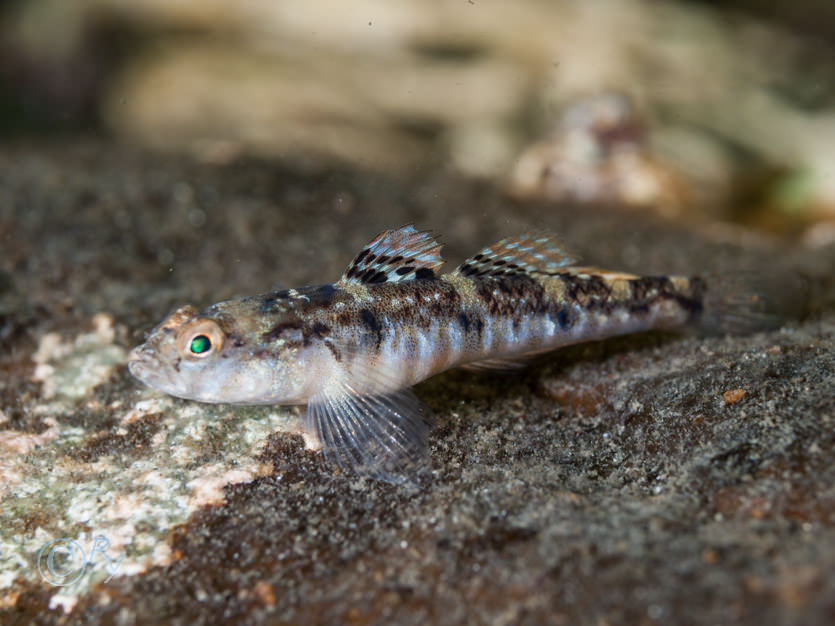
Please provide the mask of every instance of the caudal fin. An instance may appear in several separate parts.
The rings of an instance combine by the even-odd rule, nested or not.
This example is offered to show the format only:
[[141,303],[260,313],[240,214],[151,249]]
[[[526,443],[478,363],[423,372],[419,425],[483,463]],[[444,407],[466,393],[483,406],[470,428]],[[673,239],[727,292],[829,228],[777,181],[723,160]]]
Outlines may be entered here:
[[810,302],[810,282],[794,271],[776,271],[747,271],[709,274],[704,277],[706,289],[703,301],[703,311],[699,318],[698,330],[706,334],[742,334],[775,329],[789,321],[801,319],[808,313]]

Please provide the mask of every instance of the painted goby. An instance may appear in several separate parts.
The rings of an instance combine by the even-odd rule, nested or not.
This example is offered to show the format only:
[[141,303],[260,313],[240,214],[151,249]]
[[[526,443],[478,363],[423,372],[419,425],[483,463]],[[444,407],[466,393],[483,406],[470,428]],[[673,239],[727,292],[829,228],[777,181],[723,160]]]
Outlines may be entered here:
[[320,446],[326,456],[343,468],[391,482],[409,481],[427,462],[427,428],[419,401],[408,388],[432,375],[457,366],[506,369],[561,346],[650,329],[681,329],[692,327],[721,332],[763,327],[773,322],[757,292],[742,290],[737,282],[677,276],[640,276],[580,266],[552,234],[536,233],[505,239],[473,255],[450,274],[439,275],[441,245],[429,234],[409,226],[380,233],[355,258],[337,283],[274,292],[217,303],[200,312],[190,305],[176,310],[151,332],[146,342],[131,353],[129,371],[145,384],[174,396],[210,403],[308,405],[300,423],[309,445]]

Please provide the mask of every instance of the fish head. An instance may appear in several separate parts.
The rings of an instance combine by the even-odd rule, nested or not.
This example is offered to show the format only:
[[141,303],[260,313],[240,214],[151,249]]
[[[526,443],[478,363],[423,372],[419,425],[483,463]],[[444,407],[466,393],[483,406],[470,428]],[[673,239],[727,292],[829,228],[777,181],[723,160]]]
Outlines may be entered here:
[[296,404],[306,402],[311,379],[304,365],[314,360],[302,353],[302,346],[286,342],[274,342],[265,346],[261,332],[250,316],[228,314],[235,302],[217,304],[200,313],[192,306],[185,306],[173,312],[149,334],[145,342],[131,352],[128,367],[132,375],[148,386],[176,397],[212,403],[251,404]]

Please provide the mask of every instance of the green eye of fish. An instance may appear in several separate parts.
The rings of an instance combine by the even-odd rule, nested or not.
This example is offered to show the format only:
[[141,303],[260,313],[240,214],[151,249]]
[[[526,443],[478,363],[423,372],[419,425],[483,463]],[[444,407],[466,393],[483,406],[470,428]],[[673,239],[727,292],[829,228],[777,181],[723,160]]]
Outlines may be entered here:
[[225,335],[217,323],[210,319],[198,318],[190,322],[180,330],[176,345],[179,353],[185,357],[195,359],[201,359],[212,355],[220,351],[224,343]]
[[212,349],[212,340],[207,336],[202,334],[194,337],[191,342],[189,348],[192,354],[198,355],[202,355]]

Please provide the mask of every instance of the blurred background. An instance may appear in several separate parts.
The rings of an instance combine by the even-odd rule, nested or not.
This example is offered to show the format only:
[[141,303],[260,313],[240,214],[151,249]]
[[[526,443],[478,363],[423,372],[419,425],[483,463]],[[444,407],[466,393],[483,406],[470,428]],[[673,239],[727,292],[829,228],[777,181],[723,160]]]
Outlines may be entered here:
[[670,2],[631,0],[453,0],[393,3],[382,0],[300,3],[265,0],[16,0],[0,4],[0,140],[105,136],[146,149],[188,154],[199,160],[222,164],[253,156],[316,163],[341,162],[398,176],[442,169],[493,182],[511,196],[573,202],[589,210],[601,203],[679,220],[736,222],[818,247],[835,241],[835,4],[829,0],[737,0],[733,2]]

